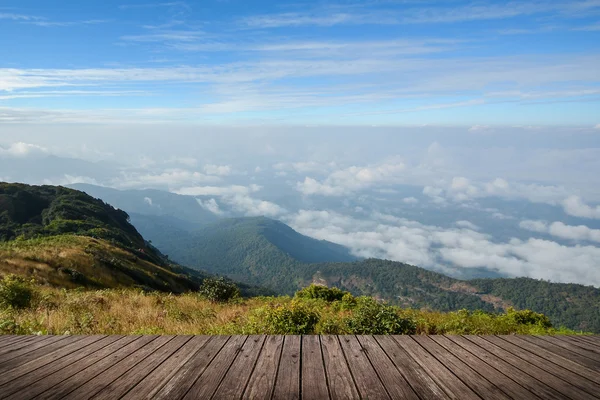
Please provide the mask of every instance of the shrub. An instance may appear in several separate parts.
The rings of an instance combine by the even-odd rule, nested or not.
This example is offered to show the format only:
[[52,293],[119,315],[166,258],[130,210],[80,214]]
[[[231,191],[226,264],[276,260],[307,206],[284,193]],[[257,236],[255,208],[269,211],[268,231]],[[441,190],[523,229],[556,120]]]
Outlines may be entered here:
[[29,282],[25,281],[23,278],[13,275],[6,275],[0,282],[0,307],[5,308],[20,309],[30,307],[34,293],[34,292]]
[[258,333],[267,334],[309,334],[314,333],[316,324],[319,322],[319,314],[302,302],[292,300],[290,303],[273,306],[264,307],[257,310],[254,316],[254,328]]
[[537,325],[544,328],[551,328],[552,324],[550,320],[546,315],[539,313],[533,311],[528,309],[524,310],[515,310],[511,307],[507,309],[506,314],[502,316],[504,318],[519,325]]
[[210,278],[205,278],[198,292],[203,297],[212,302],[225,302],[240,297],[240,290],[234,283],[221,277],[216,279]]
[[347,324],[350,331],[354,334],[414,334],[416,331],[416,325],[412,320],[403,318],[397,313],[395,308],[388,306],[368,297],[359,297],[355,308],[352,314],[347,320]]
[[299,298],[312,299],[322,299],[329,302],[342,300],[345,295],[349,295],[351,296],[349,292],[340,290],[340,289],[335,287],[329,288],[326,286],[311,284],[311,285],[300,290],[295,293],[295,297]]

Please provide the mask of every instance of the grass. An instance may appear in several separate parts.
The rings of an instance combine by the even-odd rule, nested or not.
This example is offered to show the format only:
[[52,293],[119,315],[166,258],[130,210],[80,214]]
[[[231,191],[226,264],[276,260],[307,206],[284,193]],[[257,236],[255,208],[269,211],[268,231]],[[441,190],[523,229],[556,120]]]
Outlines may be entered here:
[[[238,298],[227,303],[217,303],[209,301],[194,293],[176,295],[158,292],[146,292],[134,289],[61,289],[35,285],[32,305],[27,308],[5,308],[0,311],[0,334],[246,334],[296,333],[317,334],[339,334],[352,333],[348,321],[355,321],[363,315],[373,318],[360,307],[361,299],[356,302],[305,298],[273,297]],[[387,309],[414,328],[415,334],[576,334],[572,330],[552,328],[536,320],[540,314],[512,312],[501,314],[461,311],[445,313],[388,307]],[[372,310],[373,300],[363,299]],[[376,321],[384,328],[388,320]]]

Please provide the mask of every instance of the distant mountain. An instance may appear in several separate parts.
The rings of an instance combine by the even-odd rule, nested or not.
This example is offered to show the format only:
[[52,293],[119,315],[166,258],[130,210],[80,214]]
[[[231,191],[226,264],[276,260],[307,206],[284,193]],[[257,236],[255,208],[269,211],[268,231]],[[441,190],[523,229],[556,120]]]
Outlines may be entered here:
[[121,190],[93,185],[85,184],[74,184],[69,187],[82,191],[93,197],[98,198],[112,205],[129,213],[134,213],[144,215],[166,216],[171,217],[194,224],[207,224],[216,221],[218,218],[215,214],[201,207],[194,197],[181,195],[159,190],[150,189],[138,190]]
[[355,260],[344,247],[304,236],[282,223],[264,217],[224,219],[196,230],[187,228],[184,222],[165,217],[133,215],[132,220],[136,227],[158,247],[180,263],[249,283],[268,287],[279,294],[289,294],[311,283],[320,283],[348,290],[356,295],[367,295],[386,300],[404,307],[423,308],[440,311],[470,310],[499,311],[512,307],[521,309],[528,308],[548,315],[557,326],[565,326],[573,329],[600,332],[600,289],[572,284],[559,284],[524,278],[513,279],[501,278],[494,279],[460,280],[404,263],[377,259]]
[[[163,291],[180,292],[196,290],[204,277],[211,276],[205,272],[188,269],[172,262],[144,239],[130,223],[127,213],[79,191],[62,187],[0,183],[0,274],[13,273],[32,277],[55,286],[72,287],[80,286],[97,287],[139,286]],[[243,286],[245,293],[256,292],[255,288]]]

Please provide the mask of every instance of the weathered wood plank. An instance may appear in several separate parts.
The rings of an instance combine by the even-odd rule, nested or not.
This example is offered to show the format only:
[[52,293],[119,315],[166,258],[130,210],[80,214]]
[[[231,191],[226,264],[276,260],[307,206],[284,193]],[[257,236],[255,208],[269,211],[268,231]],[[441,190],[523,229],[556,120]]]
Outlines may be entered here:
[[598,371],[600,371],[600,359],[597,353],[587,350],[575,345],[559,339],[557,337],[549,336],[536,336],[536,338],[549,342],[584,357],[586,357],[593,361],[594,364]]
[[225,344],[221,350],[212,360],[208,367],[204,372],[196,381],[184,397],[184,399],[209,399],[214,393],[222,380],[240,352],[242,347],[247,339],[247,336],[232,336],[230,340]]
[[300,383],[301,343],[301,336],[285,336],[276,380],[272,399],[296,399],[300,398]]
[[180,371],[181,367],[201,349],[206,343],[211,336],[193,336],[193,337],[151,373],[147,376],[125,395],[121,399],[146,399],[153,398],[172,377]]
[[471,368],[442,346],[433,340],[429,336],[421,335],[417,335],[412,338],[423,347],[458,378],[468,386],[481,397],[485,399],[490,399],[505,400],[510,398],[494,384],[483,377],[475,370]]
[[351,335],[339,336],[340,343],[360,395],[362,398],[375,399],[391,399],[362,347],[355,336]]
[[214,336],[209,338],[205,345],[200,348],[177,372],[153,397],[156,399],[182,399],[196,381],[204,372],[213,359],[221,350],[231,338],[228,336]]
[[61,381],[58,384],[54,385],[38,396],[38,398],[49,399],[60,399],[99,375],[144,346],[155,340],[158,336],[131,336],[132,340],[123,347],[112,348],[114,345],[110,346],[114,351],[108,354],[99,353],[90,356],[91,364],[70,377]]
[[433,356],[420,345],[410,336],[394,336],[394,340],[419,364],[446,393],[450,398],[459,399],[479,399],[480,397],[474,392]]
[[138,349],[128,356],[77,388],[73,391],[64,397],[64,399],[87,399],[91,398],[97,393],[105,387],[111,384],[111,383],[150,356],[163,346],[172,340],[174,336],[159,336],[146,345]]
[[564,395],[538,380],[531,377],[512,365],[504,358],[508,354],[509,358],[513,357],[511,353],[506,353],[501,349],[486,341],[479,337],[472,337],[468,340],[462,336],[455,336],[447,335],[449,339],[458,344],[469,352],[496,369],[542,399],[550,399],[555,400],[564,399]]
[[582,340],[595,345],[600,346],[600,335],[592,335],[594,336],[586,335],[579,335],[578,338]]
[[83,340],[100,340],[103,336],[80,336],[69,339],[72,340],[56,340],[52,343],[17,357],[12,358],[4,363],[0,366],[0,384],[7,382],[8,376],[13,376],[13,371],[18,368],[23,367],[26,369],[33,367],[38,368],[47,364],[67,354],[72,351],[81,347],[77,343]]
[[374,336],[375,341],[380,345],[382,349],[394,364],[398,371],[404,378],[421,399],[446,399],[450,398],[446,394],[420,365],[390,336]]
[[43,348],[51,344],[62,340],[66,340],[69,336],[43,336],[39,338],[33,338],[29,340],[21,342],[3,349],[0,349],[0,370],[5,370],[5,366],[7,362],[13,359]]
[[[434,341],[474,370],[509,396],[516,399],[527,399],[540,398],[499,371],[466,350],[445,336],[436,335],[429,337]],[[483,393],[477,392],[481,395]]]
[[302,374],[302,386],[301,390],[303,399],[312,400],[329,399],[329,394],[325,369],[321,347],[320,337],[315,335],[306,335],[302,337]]
[[364,352],[372,364],[388,393],[392,399],[402,398],[403,399],[417,400],[418,397],[413,390],[410,385],[405,379],[390,359],[371,335],[359,335],[357,338]]
[[75,350],[68,355],[42,367],[34,370],[16,379],[12,379],[10,383],[1,387],[0,390],[1,396],[7,396],[6,399],[15,398],[13,399],[32,398],[42,393],[52,387],[82,370],[98,359],[97,354],[103,354],[102,357],[110,354],[123,346],[134,338],[121,337],[117,336],[108,336],[90,344],[84,340],[71,344],[73,345],[77,344],[80,348]]
[[0,349],[10,345],[15,346],[18,342],[26,340],[31,340],[31,337],[27,336],[5,335],[0,335],[0,337],[2,340],[0,343]]
[[553,363],[569,370],[594,382],[600,382],[600,373],[592,370],[580,364],[557,354],[537,345],[537,344],[526,340],[523,336],[502,336],[502,338],[531,352],[533,352],[537,355]]
[[326,335],[321,337],[321,343],[326,374],[329,387],[329,392],[332,399],[354,399],[359,397],[359,393],[343,353],[338,337],[333,335]]
[[600,355],[600,346],[591,343],[581,339],[580,337],[572,335],[573,336],[557,336],[555,337],[559,339],[573,344],[586,350],[591,351]]
[[128,392],[131,388],[135,386],[165,360],[191,339],[191,336],[182,336],[174,337],[165,344],[147,356],[140,362],[123,374],[109,384],[105,386],[91,398],[98,399],[108,400],[119,399]]
[[569,398],[584,399],[590,399],[595,398],[582,390],[557,376],[550,373],[542,369],[542,365],[538,365],[539,361],[532,353],[525,351],[512,348],[510,343],[498,337],[492,336],[486,336],[481,338],[487,341],[504,351],[504,358],[510,363],[522,371],[548,385]]
[[212,398],[228,400],[241,398],[244,392],[249,379],[253,371],[262,348],[266,337],[263,335],[250,335],[242,347],[238,355],[224,377]]
[[269,335],[266,339],[253,372],[250,378],[243,396],[244,399],[267,400],[271,398],[275,384],[279,363],[283,346],[284,338],[282,335]]
[[537,345],[566,359],[571,360],[592,370],[596,372],[600,372],[600,367],[598,366],[598,362],[570,351],[569,350],[550,342],[544,340],[538,337],[533,336],[529,336],[523,335],[522,338],[527,341]]

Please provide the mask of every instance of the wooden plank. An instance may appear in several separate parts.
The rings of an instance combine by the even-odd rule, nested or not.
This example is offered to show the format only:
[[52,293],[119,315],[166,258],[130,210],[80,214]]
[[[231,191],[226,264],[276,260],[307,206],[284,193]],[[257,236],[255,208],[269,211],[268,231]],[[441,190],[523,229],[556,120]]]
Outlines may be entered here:
[[600,346],[588,342],[581,339],[581,338],[574,335],[568,336],[564,335],[562,336],[556,336],[556,338],[566,341],[584,349],[596,353],[600,356]]
[[597,353],[587,350],[583,349],[580,347],[557,338],[552,336],[535,336],[538,338],[564,348],[581,356],[586,357],[593,361],[598,371],[600,371],[600,359]]
[[384,386],[356,337],[351,335],[344,335],[338,337],[343,351],[361,398],[376,399],[391,399]]
[[265,335],[250,335],[242,347],[235,361],[231,366],[224,377],[212,398],[228,400],[241,398],[244,392],[249,379],[253,371],[262,348],[266,337]]
[[521,399],[526,399],[540,398],[494,368],[472,354],[447,337],[439,335],[429,336],[434,341],[463,362],[469,366],[479,374],[491,382],[503,392],[512,398]]
[[321,347],[320,337],[316,335],[304,335],[302,338],[302,357],[301,364],[302,368],[301,375],[301,387],[302,399],[310,400],[329,399],[329,394],[325,369]]
[[417,395],[422,399],[446,399],[450,398],[445,393],[435,382],[423,368],[390,336],[373,336],[375,340],[380,346],[389,359],[393,362],[398,371],[410,385]]
[[280,335],[268,335],[260,354],[243,396],[244,399],[266,400],[271,399],[272,394],[275,384],[279,362],[283,346],[284,337]]
[[223,347],[219,353],[214,358],[207,369],[204,372],[196,381],[184,397],[184,399],[209,399],[213,394],[240,352],[242,347],[247,339],[247,336],[233,336]]
[[534,379],[508,362],[505,358],[509,358],[514,357],[511,353],[507,353],[503,350],[484,340],[479,337],[473,336],[468,341],[465,337],[459,336],[453,336],[449,335],[448,338],[462,347],[489,365],[493,367],[531,392],[543,399],[551,399],[553,400],[564,399],[564,395],[553,389],[539,380]]
[[92,341],[93,337],[86,338],[73,344],[80,348],[74,348],[70,354],[55,361],[40,367],[24,375],[13,378],[16,374],[12,375],[9,383],[0,387],[0,397],[5,398],[32,398],[65,379],[70,377],[89,365],[90,354],[95,354],[96,351],[103,350],[108,346],[124,338],[123,336],[107,336],[95,342]]
[[213,359],[221,350],[231,338],[228,336],[212,336],[177,372],[153,397],[156,399],[182,399],[196,381],[204,372]]
[[123,347],[115,349],[113,348],[114,351],[108,355],[104,354],[94,354],[90,356],[93,363],[68,378],[61,381],[57,384],[51,387],[41,394],[40,397],[46,399],[60,399],[72,392],[81,386],[85,384],[138,350],[158,338],[155,336],[129,336],[132,340]]
[[[30,370],[32,364],[37,368],[45,365],[55,360],[68,354],[75,349],[79,349],[81,346],[76,344],[87,337],[81,336],[60,340],[56,340],[52,343],[17,357],[15,357],[3,363],[0,367],[0,384],[6,383],[7,376],[13,376],[12,371],[18,368],[22,367]],[[96,336],[91,337],[91,341],[99,340],[105,336]]]
[[192,338],[188,335],[182,335],[174,337],[159,348],[148,355],[140,362],[106,386],[105,386],[91,398],[97,399],[112,400],[119,399],[149,374],[165,360]]
[[600,336],[596,335],[578,335],[578,338],[582,340],[595,345],[600,346]]
[[15,345],[19,342],[24,340],[28,340],[32,339],[28,336],[22,336],[10,335],[12,336],[4,335],[0,335],[0,338],[4,339],[0,342],[0,349],[10,345]]
[[600,382],[600,373],[593,371],[578,363],[563,357],[544,348],[539,346],[533,342],[527,341],[524,336],[502,336],[502,338],[531,352],[533,352],[537,355],[553,363],[569,370],[594,382],[596,381]]
[[[492,336],[485,336],[481,339],[488,341],[505,352],[505,359],[517,368],[553,388],[567,397],[579,399],[593,399],[594,397],[577,387],[555,375],[546,371],[540,363],[539,358],[535,356],[531,353],[518,348],[514,349],[515,346],[504,340],[498,337]],[[512,354],[512,357],[507,356]]]
[[332,399],[354,399],[359,397],[359,393],[343,353],[338,337],[333,335],[326,335],[321,337],[321,343],[325,368],[326,375],[329,387],[329,392]]
[[479,399],[480,397],[474,392],[433,356],[422,347],[410,336],[393,336],[394,339],[429,375],[446,393],[450,398],[457,399]]
[[123,397],[123,399],[146,399],[153,398],[156,393],[173,377],[188,360],[208,342],[210,336],[193,336],[193,337],[151,373],[147,376]]
[[301,336],[285,336],[279,366],[278,372],[273,393],[273,399],[296,399],[300,398],[300,380],[301,340]]
[[475,370],[471,368],[442,346],[433,340],[429,336],[421,335],[416,335],[411,337],[424,348],[449,370],[459,379],[468,386],[478,395],[485,399],[494,399],[501,400],[510,399],[507,395],[491,382],[486,379]]
[[41,348],[48,345],[61,340],[65,340],[69,336],[44,336],[40,337],[36,337],[29,340],[20,342],[12,346],[0,350],[0,368],[2,368],[8,361]]
[[159,349],[174,338],[171,336],[159,336],[146,345],[138,349],[134,352],[102,372],[102,373],[89,380],[65,396],[64,399],[88,399],[92,397],[102,389],[127,372]]
[[600,371],[599,367],[595,361],[568,350],[563,347],[554,344],[535,336],[531,336],[523,335],[522,338],[541,347],[562,357],[584,366],[596,372]]

